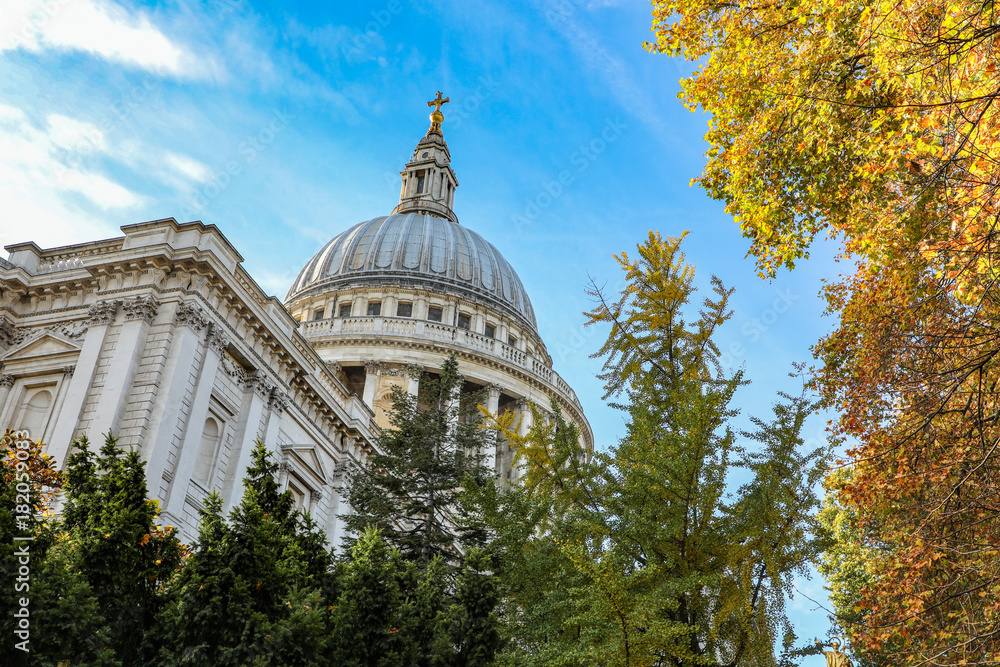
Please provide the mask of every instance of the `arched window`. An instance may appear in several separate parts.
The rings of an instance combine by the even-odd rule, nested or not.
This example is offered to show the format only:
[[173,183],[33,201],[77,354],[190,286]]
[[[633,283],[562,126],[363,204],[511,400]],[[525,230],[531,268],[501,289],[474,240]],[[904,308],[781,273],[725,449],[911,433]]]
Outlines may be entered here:
[[194,473],[194,479],[207,486],[210,482],[210,478],[214,465],[220,437],[219,423],[214,418],[210,417],[206,421],[203,430]]
[[52,393],[46,389],[41,389],[28,394],[27,400],[22,411],[20,429],[27,431],[32,439],[42,438],[42,432],[46,424],[50,407],[52,403]]

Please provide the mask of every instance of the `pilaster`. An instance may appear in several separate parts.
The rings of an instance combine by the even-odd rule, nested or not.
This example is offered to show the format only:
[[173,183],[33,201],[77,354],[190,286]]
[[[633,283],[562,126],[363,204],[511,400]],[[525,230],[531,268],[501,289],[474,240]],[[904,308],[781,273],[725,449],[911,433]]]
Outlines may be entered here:
[[[57,467],[63,468],[76,432],[87,396],[96,374],[100,357],[109,327],[114,321],[121,305],[121,301],[113,300],[96,302],[90,307],[88,325],[83,337],[81,350],[77,360],[76,367],[68,384],[67,393],[56,419],[48,445],[48,453],[55,458]],[[100,432],[95,431],[92,436],[97,441],[100,437]]]

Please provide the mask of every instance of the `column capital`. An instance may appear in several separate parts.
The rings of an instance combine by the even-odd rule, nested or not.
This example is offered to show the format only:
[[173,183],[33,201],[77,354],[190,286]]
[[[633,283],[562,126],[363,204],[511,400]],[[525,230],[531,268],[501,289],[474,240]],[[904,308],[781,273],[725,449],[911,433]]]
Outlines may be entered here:
[[76,369],[76,365],[67,365],[61,369],[65,376],[72,377]]
[[215,324],[210,324],[206,340],[207,346],[218,354],[221,355],[230,343],[229,337],[223,332],[222,328]]
[[12,347],[18,343],[23,339],[24,332],[20,330],[5,318],[0,318],[0,340],[6,347]]
[[8,374],[0,374],[0,387],[4,387],[8,388],[13,386],[15,379],[14,375]]
[[273,411],[280,415],[287,409],[291,402],[288,394],[275,387],[272,390],[268,403],[268,407]]
[[365,360],[364,365],[367,374],[378,374],[382,367],[381,363],[375,360]]
[[486,387],[487,394],[489,398],[494,400],[498,400],[503,390],[503,386],[499,384],[495,383],[488,383]]
[[269,401],[274,387],[267,379],[266,375],[262,372],[258,370],[246,374],[243,384],[245,389],[254,391],[262,398]]
[[103,325],[109,325],[113,323],[115,319],[122,302],[118,300],[103,300],[92,304],[89,309],[89,317],[88,324],[92,326]]
[[194,332],[199,332],[211,325],[208,319],[205,315],[203,309],[193,302],[182,302],[176,310],[174,320],[175,325],[181,326],[182,325],[190,327]]
[[158,301],[152,296],[144,296],[124,301],[123,308],[126,320],[143,320],[151,323],[157,312],[159,305]]

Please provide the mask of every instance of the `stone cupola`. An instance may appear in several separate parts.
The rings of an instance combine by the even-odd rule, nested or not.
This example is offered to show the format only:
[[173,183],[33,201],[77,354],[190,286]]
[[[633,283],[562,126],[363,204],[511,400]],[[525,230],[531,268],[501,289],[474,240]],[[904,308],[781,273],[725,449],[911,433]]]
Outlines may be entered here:
[[458,181],[450,165],[450,153],[441,131],[441,126],[444,116],[440,109],[442,105],[449,102],[449,98],[443,98],[440,90],[435,100],[428,102],[428,106],[434,107],[434,111],[430,114],[431,125],[425,136],[418,143],[411,159],[400,173],[402,180],[402,185],[399,203],[391,213],[424,213],[444,218],[457,223],[458,219],[453,210],[455,190],[458,186]]

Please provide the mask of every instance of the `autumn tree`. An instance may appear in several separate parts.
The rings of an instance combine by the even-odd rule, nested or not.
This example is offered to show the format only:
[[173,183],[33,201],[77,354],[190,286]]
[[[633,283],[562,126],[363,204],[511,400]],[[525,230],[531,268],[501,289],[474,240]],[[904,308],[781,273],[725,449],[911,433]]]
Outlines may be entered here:
[[[499,536],[494,546],[508,599],[512,638],[506,654],[519,664],[596,665],[777,665],[776,642],[791,652],[794,639],[784,608],[794,574],[803,572],[823,544],[823,532],[812,517],[819,504],[813,488],[821,475],[824,449],[805,450],[800,434],[804,421],[816,408],[807,398],[782,396],[770,420],[753,419],[754,431],[735,431],[733,397],[746,382],[741,372],[722,368],[714,338],[729,316],[730,291],[713,277],[712,294],[693,312],[694,272],[680,251],[681,239],[651,234],[634,259],[623,252],[618,258],[627,286],[613,300],[595,288],[591,294],[600,302],[588,316],[590,324],[610,327],[607,340],[597,354],[604,359],[605,398],[614,398],[628,415],[626,435],[605,453],[596,453],[590,463],[580,448],[577,429],[566,422],[556,404],[552,423],[537,418],[526,437],[506,428],[526,468],[523,486],[508,491],[480,488],[478,497]],[[733,480],[737,472],[746,481],[738,487]]]
[[765,277],[806,257],[814,237],[825,234],[842,241],[841,256],[855,270],[831,282],[825,292],[839,327],[817,345],[820,386],[840,416],[836,432],[853,440],[853,475],[834,484],[857,533],[896,547],[881,555],[871,578],[857,593],[866,623],[849,628],[857,645],[900,664],[994,664],[1000,657],[1000,490],[997,411],[998,302],[995,288],[1000,144],[1000,74],[997,70],[998,19],[995,3],[941,0],[882,3],[808,1],[789,4],[736,4],[705,0],[653,0],[654,51],[701,60],[701,66],[683,84],[683,101],[710,112],[708,163],[698,181],[737,218]]

